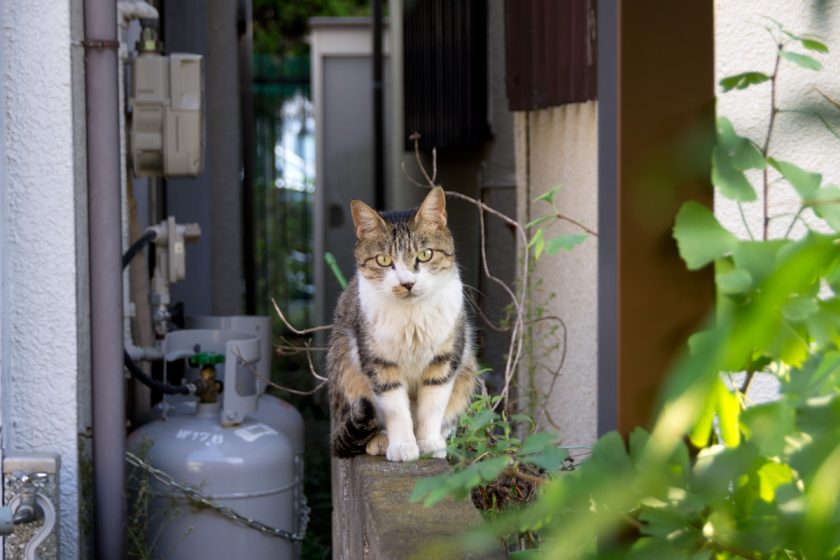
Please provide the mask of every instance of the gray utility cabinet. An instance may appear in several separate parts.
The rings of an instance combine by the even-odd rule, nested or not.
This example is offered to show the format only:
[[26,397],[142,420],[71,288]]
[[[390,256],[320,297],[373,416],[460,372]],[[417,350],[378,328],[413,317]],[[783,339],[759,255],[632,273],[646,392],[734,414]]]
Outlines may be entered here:
[[[340,268],[349,280],[355,269],[353,251],[355,239],[350,207],[351,198],[360,199],[373,206],[374,192],[373,153],[372,46],[370,18],[312,18],[311,22],[312,34],[312,80],[316,127],[316,181],[314,219],[314,259],[316,294],[316,321],[320,324],[329,324],[341,288],[324,261],[324,253],[328,251],[335,255]],[[384,92],[385,106],[385,146],[390,145],[389,130],[389,72],[386,55]]]

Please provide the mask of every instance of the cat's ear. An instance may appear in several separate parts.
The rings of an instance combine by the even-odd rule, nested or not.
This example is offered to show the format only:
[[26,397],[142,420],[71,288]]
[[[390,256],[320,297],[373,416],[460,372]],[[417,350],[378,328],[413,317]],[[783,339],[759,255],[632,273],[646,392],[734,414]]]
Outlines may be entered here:
[[356,237],[359,239],[385,227],[385,222],[378,213],[363,202],[355,199],[351,201],[351,212],[355,228]]
[[445,227],[447,223],[447,216],[445,204],[445,194],[442,188],[438,186],[432,189],[426,197],[419,208],[415,217],[416,223],[424,222],[437,224],[441,227]]

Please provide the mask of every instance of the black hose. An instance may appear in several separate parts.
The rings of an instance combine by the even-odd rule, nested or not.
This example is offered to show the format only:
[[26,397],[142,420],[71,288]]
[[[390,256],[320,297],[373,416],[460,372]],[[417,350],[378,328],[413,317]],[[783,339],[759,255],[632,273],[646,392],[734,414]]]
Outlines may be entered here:
[[[124,349],[124,364],[133,377],[150,388],[169,395],[178,394],[189,395],[191,392],[191,388],[185,385],[179,386],[171,385],[155,380],[139,367]],[[138,239],[131,245],[122,257],[122,266],[124,269],[143,248],[157,237],[157,233],[153,230],[148,230]]]
[[122,268],[125,268],[142,249],[157,237],[157,233],[153,230],[147,230],[144,234],[131,245],[122,257]]
[[124,351],[124,364],[134,378],[153,389],[169,395],[178,394],[188,395],[192,392],[187,385],[178,386],[171,385],[157,381],[144,372],[131,358],[127,351]]

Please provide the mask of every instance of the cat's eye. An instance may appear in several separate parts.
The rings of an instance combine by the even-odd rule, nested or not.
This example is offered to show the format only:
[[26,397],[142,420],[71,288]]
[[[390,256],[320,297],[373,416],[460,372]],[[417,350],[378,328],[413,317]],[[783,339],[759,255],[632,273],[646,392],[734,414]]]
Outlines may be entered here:
[[393,262],[392,258],[388,255],[384,254],[380,254],[375,257],[376,263],[382,267],[386,267],[391,266]]
[[432,259],[433,253],[432,249],[427,248],[420,251],[417,255],[417,260],[421,262],[426,262]]

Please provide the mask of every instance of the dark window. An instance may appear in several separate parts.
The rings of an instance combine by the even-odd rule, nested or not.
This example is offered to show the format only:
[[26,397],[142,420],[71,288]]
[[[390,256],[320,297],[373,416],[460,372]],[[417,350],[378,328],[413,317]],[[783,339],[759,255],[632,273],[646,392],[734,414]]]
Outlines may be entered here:
[[505,0],[506,80],[509,107],[512,111],[537,109],[569,103],[586,101],[596,98],[596,65],[597,61],[596,38],[596,12],[597,0]]
[[[406,136],[415,131],[421,133],[421,145],[424,150],[469,148],[479,144],[488,138],[487,111],[487,6],[485,0],[410,0],[405,3],[404,28],[404,103]],[[412,150],[413,144],[406,138],[406,147]]]

